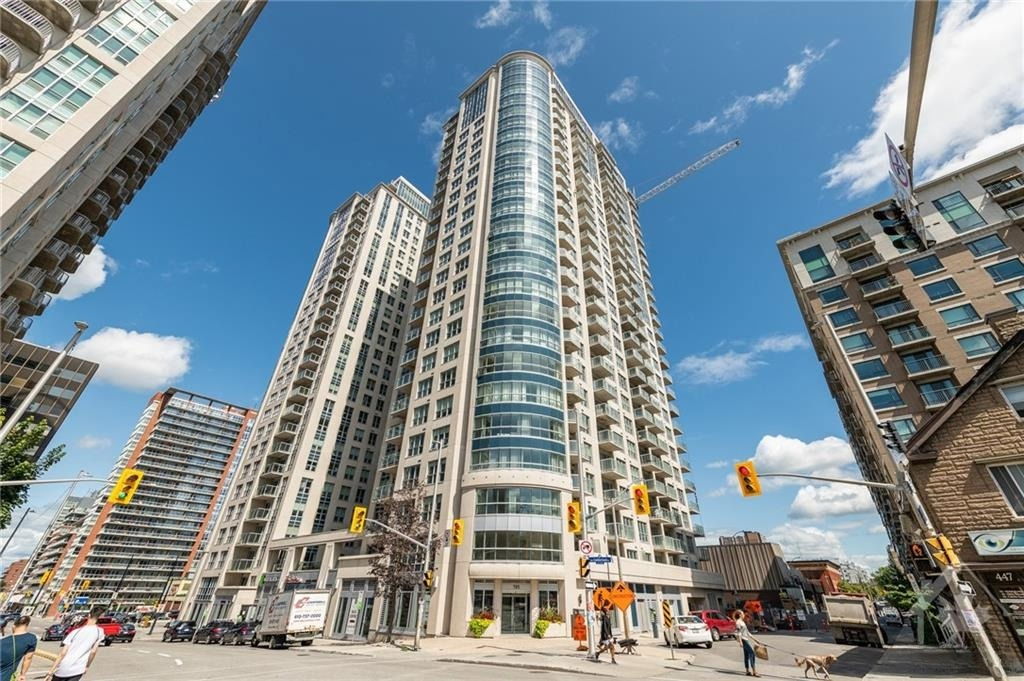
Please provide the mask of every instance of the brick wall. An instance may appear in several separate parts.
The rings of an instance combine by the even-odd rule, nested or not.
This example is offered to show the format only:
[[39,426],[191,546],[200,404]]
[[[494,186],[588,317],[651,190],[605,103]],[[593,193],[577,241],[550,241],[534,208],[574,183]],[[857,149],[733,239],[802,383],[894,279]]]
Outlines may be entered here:
[[[993,382],[1024,375],[1024,352],[1019,352],[1006,362],[990,381],[976,392],[925,444],[921,453],[935,455],[934,460],[916,461],[911,464],[911,474],[939,530],[951,540],[963,562],[971,564],[990,564],[994,567],[1000,563],[990,558],[982,558],[975,551],[966,532],[994,528],[1024,527],[1024,521],[1015,518],[985,465],[976,462],[1003,456],[1024,458],[1024,424],[1009,407]],[[1024,671],[1024,657],[1004,619],[996,616],[986,622],[986,629],[1009,670]],[[996,613],[1000,607],[988,599],[982,584],[974,583],[978,605],[986,605]],[[1007,331],[1020,320],[1020,314],[1007,318]]]

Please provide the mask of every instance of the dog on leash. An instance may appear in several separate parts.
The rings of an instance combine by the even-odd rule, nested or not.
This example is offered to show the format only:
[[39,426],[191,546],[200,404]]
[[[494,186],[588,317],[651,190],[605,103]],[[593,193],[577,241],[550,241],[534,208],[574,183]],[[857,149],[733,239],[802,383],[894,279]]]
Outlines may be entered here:
[[824,656],[794,657],[797,667],[804,667],[804,672],[805,678],[809,678],[807,675],[808,671],[812,671],[817,679],[819,671],[823,673],[826,680],[831,678],[827,668],[837,661],[837,657],[830,655]]

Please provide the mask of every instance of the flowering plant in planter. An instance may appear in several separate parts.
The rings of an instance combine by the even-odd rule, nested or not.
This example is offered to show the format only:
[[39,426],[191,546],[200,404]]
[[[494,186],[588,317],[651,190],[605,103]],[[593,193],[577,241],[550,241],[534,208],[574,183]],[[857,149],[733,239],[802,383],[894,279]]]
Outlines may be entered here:
[[554,623],[560,623],[564,622],[564,619],[560,613],[554,608],[542,608],[538,615],[538,620]]
[[472,637],[477,638],[481,638],[495,618],[493,611],[489,609],[484,609],[475,613],[469,621],[469,632]]

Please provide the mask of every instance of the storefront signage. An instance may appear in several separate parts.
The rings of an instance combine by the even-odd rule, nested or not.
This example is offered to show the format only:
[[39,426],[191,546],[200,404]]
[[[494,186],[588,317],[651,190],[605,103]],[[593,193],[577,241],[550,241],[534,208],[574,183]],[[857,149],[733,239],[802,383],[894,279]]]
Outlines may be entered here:
[[1013,556],[1024,555],[1024,529],[1007,528],[968,532],[969,536],[976,551],[980,556]]

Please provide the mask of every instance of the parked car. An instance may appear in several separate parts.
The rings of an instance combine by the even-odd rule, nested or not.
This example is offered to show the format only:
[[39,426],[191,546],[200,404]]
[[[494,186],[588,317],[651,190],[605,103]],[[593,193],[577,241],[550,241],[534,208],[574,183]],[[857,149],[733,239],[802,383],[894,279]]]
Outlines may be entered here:
[[712,633],[708,626],[700,617],[693,615],[675,616],[672,632],[665,631],[665,643],[670,646],[689,645],[703,645],[709,649],[713,646]]
[[223,634],[234,626],[234,622],[230,620],[214,620],[195,630],[191,641],[196,644],[201,643],[219,643]]
[[222,634],[220,641],[222,645],[243,645],[252,643],[257,626],[259,625],[259,621],[246,621],[235,625]]
[[136,632],[136,628],[134,624],[130,622],[125,622],[120,624],[120,632],[112,638],[116,642],[120,642],[131,643],[134,639]]
[[[110,617],[101,617],[97,619],[96,625],[100,627],[104,634],[103,646],[110,646],[121,633],[121,624]],[[85,625],[88,620],[87,618],[83,618],[77,620],[65,629],[65,637],[73,631]]]
[[163,642],[173,642],[177,640],[191,640],[195,632],[195,622],[184,620],[172,620],[165,628],[162,638]]
[[60,622],[51,625],[45,629],[41,638],[44,641],[62,641],[67,632],[67,624]]
[[714,641],[719,640],[724,637],[730,637],[735,638],[736,634],[736,626],[734,621],[715,610],[701,610],[692,612],[689,614],[700,618],[707,626]]

